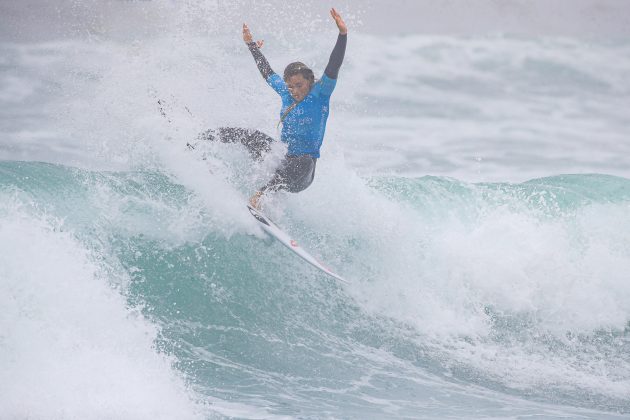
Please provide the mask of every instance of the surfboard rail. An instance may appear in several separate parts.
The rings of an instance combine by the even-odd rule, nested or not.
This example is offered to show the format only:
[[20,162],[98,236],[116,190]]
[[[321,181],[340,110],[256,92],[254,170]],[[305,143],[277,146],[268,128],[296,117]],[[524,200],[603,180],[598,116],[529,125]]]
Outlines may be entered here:
[[335,279],[344,283],[349,284],[349,282],[345,279],[331,270],[311,254],[299,245],[297,241],[291,237],[279,227],[270,219],[252,206],[248,204],[247,207],[252,215],[260,224],[263,230],[270,236],[274,238],[307,262]]

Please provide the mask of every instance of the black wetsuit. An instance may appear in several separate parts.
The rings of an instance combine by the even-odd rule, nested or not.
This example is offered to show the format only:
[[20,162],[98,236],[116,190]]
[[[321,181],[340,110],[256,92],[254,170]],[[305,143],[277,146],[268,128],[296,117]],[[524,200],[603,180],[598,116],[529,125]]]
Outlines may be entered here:
[[[314,178],[316,164],[323,135],[322,129],[320,140],[311,153],[291,153],[293,145],[289,143],[289,151],[282,161],[269,182],[259,190],[262,192],[268,191],[286,190],[290,192],[299,192],[310,186]],[[226,142],[239,142],[246,146],[253,158],[260,159],[270,150],[271,137],[257,130],[250,130],[239,128],[226,127],[216,130],[209,130],[202,134],[201,138]],[[328,79],[328,86],[315,86],[326,94],[325,90],[329,88],[331,94],[344,57],[347,40],[347,35],[339,34],[338,38],[327,65],[322,78],[323,83]],[[278,91],[284,87],[277,85],[285,83],[278,81],[279,77],[271,68],[267,60],[255,43],[251,42],[247,44],[263,77],[278,93],[288,93]],[[325,105],[326,117],[328,112],[327,102]],[[324,117],[322,125],[324,129],[326,121]],[[298,108],[295,113],[298,114],[302,112]],[[316,88],[311,88],[310,94]],[[282,110],[286,109],[284,102]],[[285,132],[283,127],[283,137]]]
[[220,127],[222,128],[206,130],[199,135],[198,139],[208,141],[220,141],[224,143],[240,143],[245,146],[254,160],[262,160],[265,154],[271,150],[271,143],[275,140],[261,131],[235,127]]

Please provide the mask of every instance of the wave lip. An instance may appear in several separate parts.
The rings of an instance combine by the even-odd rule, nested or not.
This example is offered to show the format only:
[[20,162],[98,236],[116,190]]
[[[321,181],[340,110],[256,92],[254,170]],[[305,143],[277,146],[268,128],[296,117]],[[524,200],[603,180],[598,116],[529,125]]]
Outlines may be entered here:
[[130,309],[121,294],[111,286],[116,281],[100,264],[99,259],[56,218],[33,216],[15,196],[3,193],[0,208],[0,280],[1,284],[0,305],[3,309],[0,318],[0,364],[3,374],[0,383],[0,405],[5,418],[63,418],[74,419],[109,418],[147,418],[202,418],[200,409],[179,375],[172,370],[170,358],[155,352],[154,343],[159,330],[136,310]]

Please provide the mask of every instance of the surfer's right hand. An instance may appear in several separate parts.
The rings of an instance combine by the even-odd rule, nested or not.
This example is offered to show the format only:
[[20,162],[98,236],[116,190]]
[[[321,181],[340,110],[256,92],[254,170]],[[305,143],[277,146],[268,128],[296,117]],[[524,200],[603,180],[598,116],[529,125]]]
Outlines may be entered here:
[[[244,22],[243,24],[243,38],[244,42],[248,44],[254,41],[251,33],[248,27]],[[264,44],[264,40],[255,41],[258,48],[262,48],[263,44]]]

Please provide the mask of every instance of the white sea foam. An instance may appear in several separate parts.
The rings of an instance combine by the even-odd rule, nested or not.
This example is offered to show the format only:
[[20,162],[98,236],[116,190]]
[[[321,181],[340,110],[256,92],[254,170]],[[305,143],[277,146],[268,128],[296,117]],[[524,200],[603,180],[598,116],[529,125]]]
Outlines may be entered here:
[[623,43],[600,44],[568,39],[522,39],[496,36],[472,38],[417,36],[382,38],[359,36],[353,42],[354,49],[340,78],[338,98],[348,106],[334,113],[350,164],[367,173],[390,171],[415,175],[446,175],[468,180],[523,180],[560,173],[589,172],[610,173],[628,177],[627,165],[620,165],[620,155],[627,155],[628,107],[624,106],[630,91],[626,75],[630,68],[628,45]]
[[[630,288],[626,279],[630,268],[630,219],[627,204],[591,204],[550,218],[524,206],[522,198],[503,197],[505,204],[495,205],[495,197],[483,199],[482,186],[464,186],[474,194],[458,197],[458,208],[445,205],[437,215],[423,210],[432,203],[415,203],[415,209],[392,201],[366,188],[360,179],[345,169],[343,164],[328,156],[317,182],[297,199],[290,198],[287,203],[292,215],[318,234],[312,246],[328,261],[346,269],[342,274],[354,281],[348,290],[366,310],[398,320],[422,333],[421,345],[435,346],[437,352],[444,352],[508,386],[531,388],[540,385],[576,389],[580,388],[623,400],[630,396],[628,362],[616,349],[623,345],[623,332],[627,326],[630,309]],[[461,191],[461,185],[452,184],[451,191]],[[602,359],[598,354],[605,351],[609,357]]]
[[148,419],[201,418],[201,411],[194,401],[194,393],[186,387],[183,380],[170,366],[172,360],[155,350],[156,327],[147,321],[135,310],[126,306],[123,296],[110,288],[107,275],[94,261],[94,256],[68,232],[63,232],[63,223],[31,215],[14,196],[3,194],[0,221],[0,280],[2,284],[0,324],[0,363],[3,373],[0,383],[0,404],[4,418],[62,418],[66,419],[127,418]]

